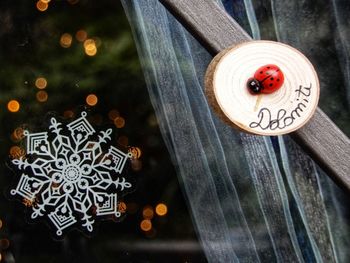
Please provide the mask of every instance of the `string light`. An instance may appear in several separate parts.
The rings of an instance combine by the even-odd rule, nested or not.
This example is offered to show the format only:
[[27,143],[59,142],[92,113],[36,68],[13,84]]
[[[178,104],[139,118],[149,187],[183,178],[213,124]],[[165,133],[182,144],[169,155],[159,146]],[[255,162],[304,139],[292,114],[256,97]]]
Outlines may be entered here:
[[156,207],[156,214],[159,216],[165,216],[167,214],[168,210],[167,206],[165,204],[161,203],[159,203]]
[[149,219],[145,219],[141,221],[140,226],[141,230],[145,232],[147,232],[151,230],[152,228],[152,223]]
[[98,102],[98,98],[95,94],[91,94],[87,96],[86,99],[86,103],[90,106],[95,106]]
[[48,2],[50,1],[46,1],[40,0],[36,3],[36,7],[39,11],[43,12],[47,10],[48,8]]
[[71,34],[67,33],[66,33],[62,34],[62,35],[60,39],[60,45],[64,48],[69,48],[71,46],[72,42],[72,38]]
[[45,89],[47,85],[47,80],[43,77],[38,77],[35,82],[35,86],[39,89]]
[[40,102],[46,102],[48,98],[48,95],[46,91],[38,91],[36,95],[37,100]]
[[12,100],[8,102],[7,107],[9,111],[14,113],[19,111],[20,107],[20,103],[16,100]]

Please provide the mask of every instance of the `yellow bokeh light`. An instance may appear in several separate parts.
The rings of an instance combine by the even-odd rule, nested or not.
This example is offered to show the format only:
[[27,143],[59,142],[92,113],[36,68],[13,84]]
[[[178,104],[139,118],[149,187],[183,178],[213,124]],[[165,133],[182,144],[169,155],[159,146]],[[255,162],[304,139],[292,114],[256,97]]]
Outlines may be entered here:
[[47,10],[48,8],[48,3],[49,2],[40,0],[36,3],[36,7],[39,11],[43,12]]
[[140,226],[141,230],[145,232],[147,232],[151,230],[152,228],[152,222],[149,220],[147,219],[145,219],[141,221]]
[[18,112],[20,108],[20,105],[18,101],[16,100],[12,100],[8,102],[7,107],[10,112]]
[[165,216],[167,214],[168,210],[167,206],[165,204],[161,203],[157,205],[156,208],[156,214],[159,216]]
[[97,50],[96,46],[92,46],[90,47],[85,49],[85,53],[89,56],[95,56],[97,52]]
[[64,48],[69,48],[71,46],[72,42],[72,35],[68,33],[64,33],[64,35],[63,33],[60,39],[60,45]]
[[35,86],[39,89],[45,89],[47,85],[47,80],[43,77],[38,77],[35,82]]
[[125,125],[125,119],[121,117],[117,117],[114,119],[114,123],[117,128],[123,128]]
[[0,263],[2,260],[2,254],[0,252]]
[[0,218],[0,230],[2,228],[3,224],[2,220]]
[[52,0],[39,0],[45,3],[48,3]]
[[85,52],[88,56],[92,56],[96,55],[97,51],[96,43],[95,43],[94,39],[86,39],[84,42],[84,46]]
[[46,91],[40,90],[42,91],[38,91],[36,95],[36,97],[39,102],[46,102],[48,98],[48,95]]
[[152,219],[154,215],[154,212],[152,207],[151,206],[147,206],[143,208],[143,212],[142,212],[144,219]]
[[91,94],[87,96],[86,99],[86,103],[90,106],[95,106],[98,102],[98,98],[95,94]]
[[75,36],[78,41],[80,42],[84,42],[87,38],[87,33],[86,31],[81,29],[82,30],[77,31]]

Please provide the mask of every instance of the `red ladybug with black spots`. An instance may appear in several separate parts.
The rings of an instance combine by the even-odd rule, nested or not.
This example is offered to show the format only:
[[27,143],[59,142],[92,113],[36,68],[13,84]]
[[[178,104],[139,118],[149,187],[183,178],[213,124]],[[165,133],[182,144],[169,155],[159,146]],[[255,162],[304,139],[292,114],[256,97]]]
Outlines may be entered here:
[[274,92],[281,88],[283,84],[284,80],[284,75],[283,73],[278,66],[272,64],[268,64],[259,68],[255,73],[253,78],[249,78],[247,82],[247,87],[249,91],[253,94],[261,94],[259,93],[269,94]]

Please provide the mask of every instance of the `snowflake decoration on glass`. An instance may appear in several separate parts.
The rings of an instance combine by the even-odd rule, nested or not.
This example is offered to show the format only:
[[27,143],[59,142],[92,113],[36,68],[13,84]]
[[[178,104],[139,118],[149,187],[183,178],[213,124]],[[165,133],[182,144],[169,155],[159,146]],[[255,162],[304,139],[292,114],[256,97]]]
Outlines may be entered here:
[[[111,140],[112,129],[99,132],[97,141],[89,140],[96,132],[86,118],[86,112],[82,112],[81,117],[66,125],[71,136],[62,135],[62,125],[55,118],[51,118],[50,133],[45,132],[35,133],[23,132],[27,140],[26,150],[28,158],[13,159],[13,163],[22,173],[16,189],[11,190],[11,194],[21,196],[32,208],[31,218],[35,219],[46,215],[55,228],[57,236],[61,236],[64,230],[78,223],[83,230],[90,232],[94,230],[95,217],[112,216],[119,218],[122,214],[118,210],[117,193],[132,187],[131,183],[121,176],[127,160],[132,157],[131,153],[126,153],[110,145],[108,152],[103,152],[102,145]],[[53,139],[49,140],[49,135],[52,135]]]

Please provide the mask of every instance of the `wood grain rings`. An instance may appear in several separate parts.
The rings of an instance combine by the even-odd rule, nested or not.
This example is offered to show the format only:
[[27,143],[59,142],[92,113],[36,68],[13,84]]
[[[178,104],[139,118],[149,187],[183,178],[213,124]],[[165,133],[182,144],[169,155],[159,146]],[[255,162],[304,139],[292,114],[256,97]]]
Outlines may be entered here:
[[[303,126],[312,116],[317,106],[319,98],[319,82],[316,71],[308,59],[299,51],[285,44],[269,41],[251,41],[228,49],[223,51],[216,56],[210,64],[207,71],[205,81],[206,93],[210,104],[223,120],[238,128],[250,133],[269,136],[289,133]],[[247,80],[254,75],[255,71],[260,67],[267,64],[275,64],[282,70],[285,78],[283,86],[274,93],[255,95],[250,93],[247,88]]]

